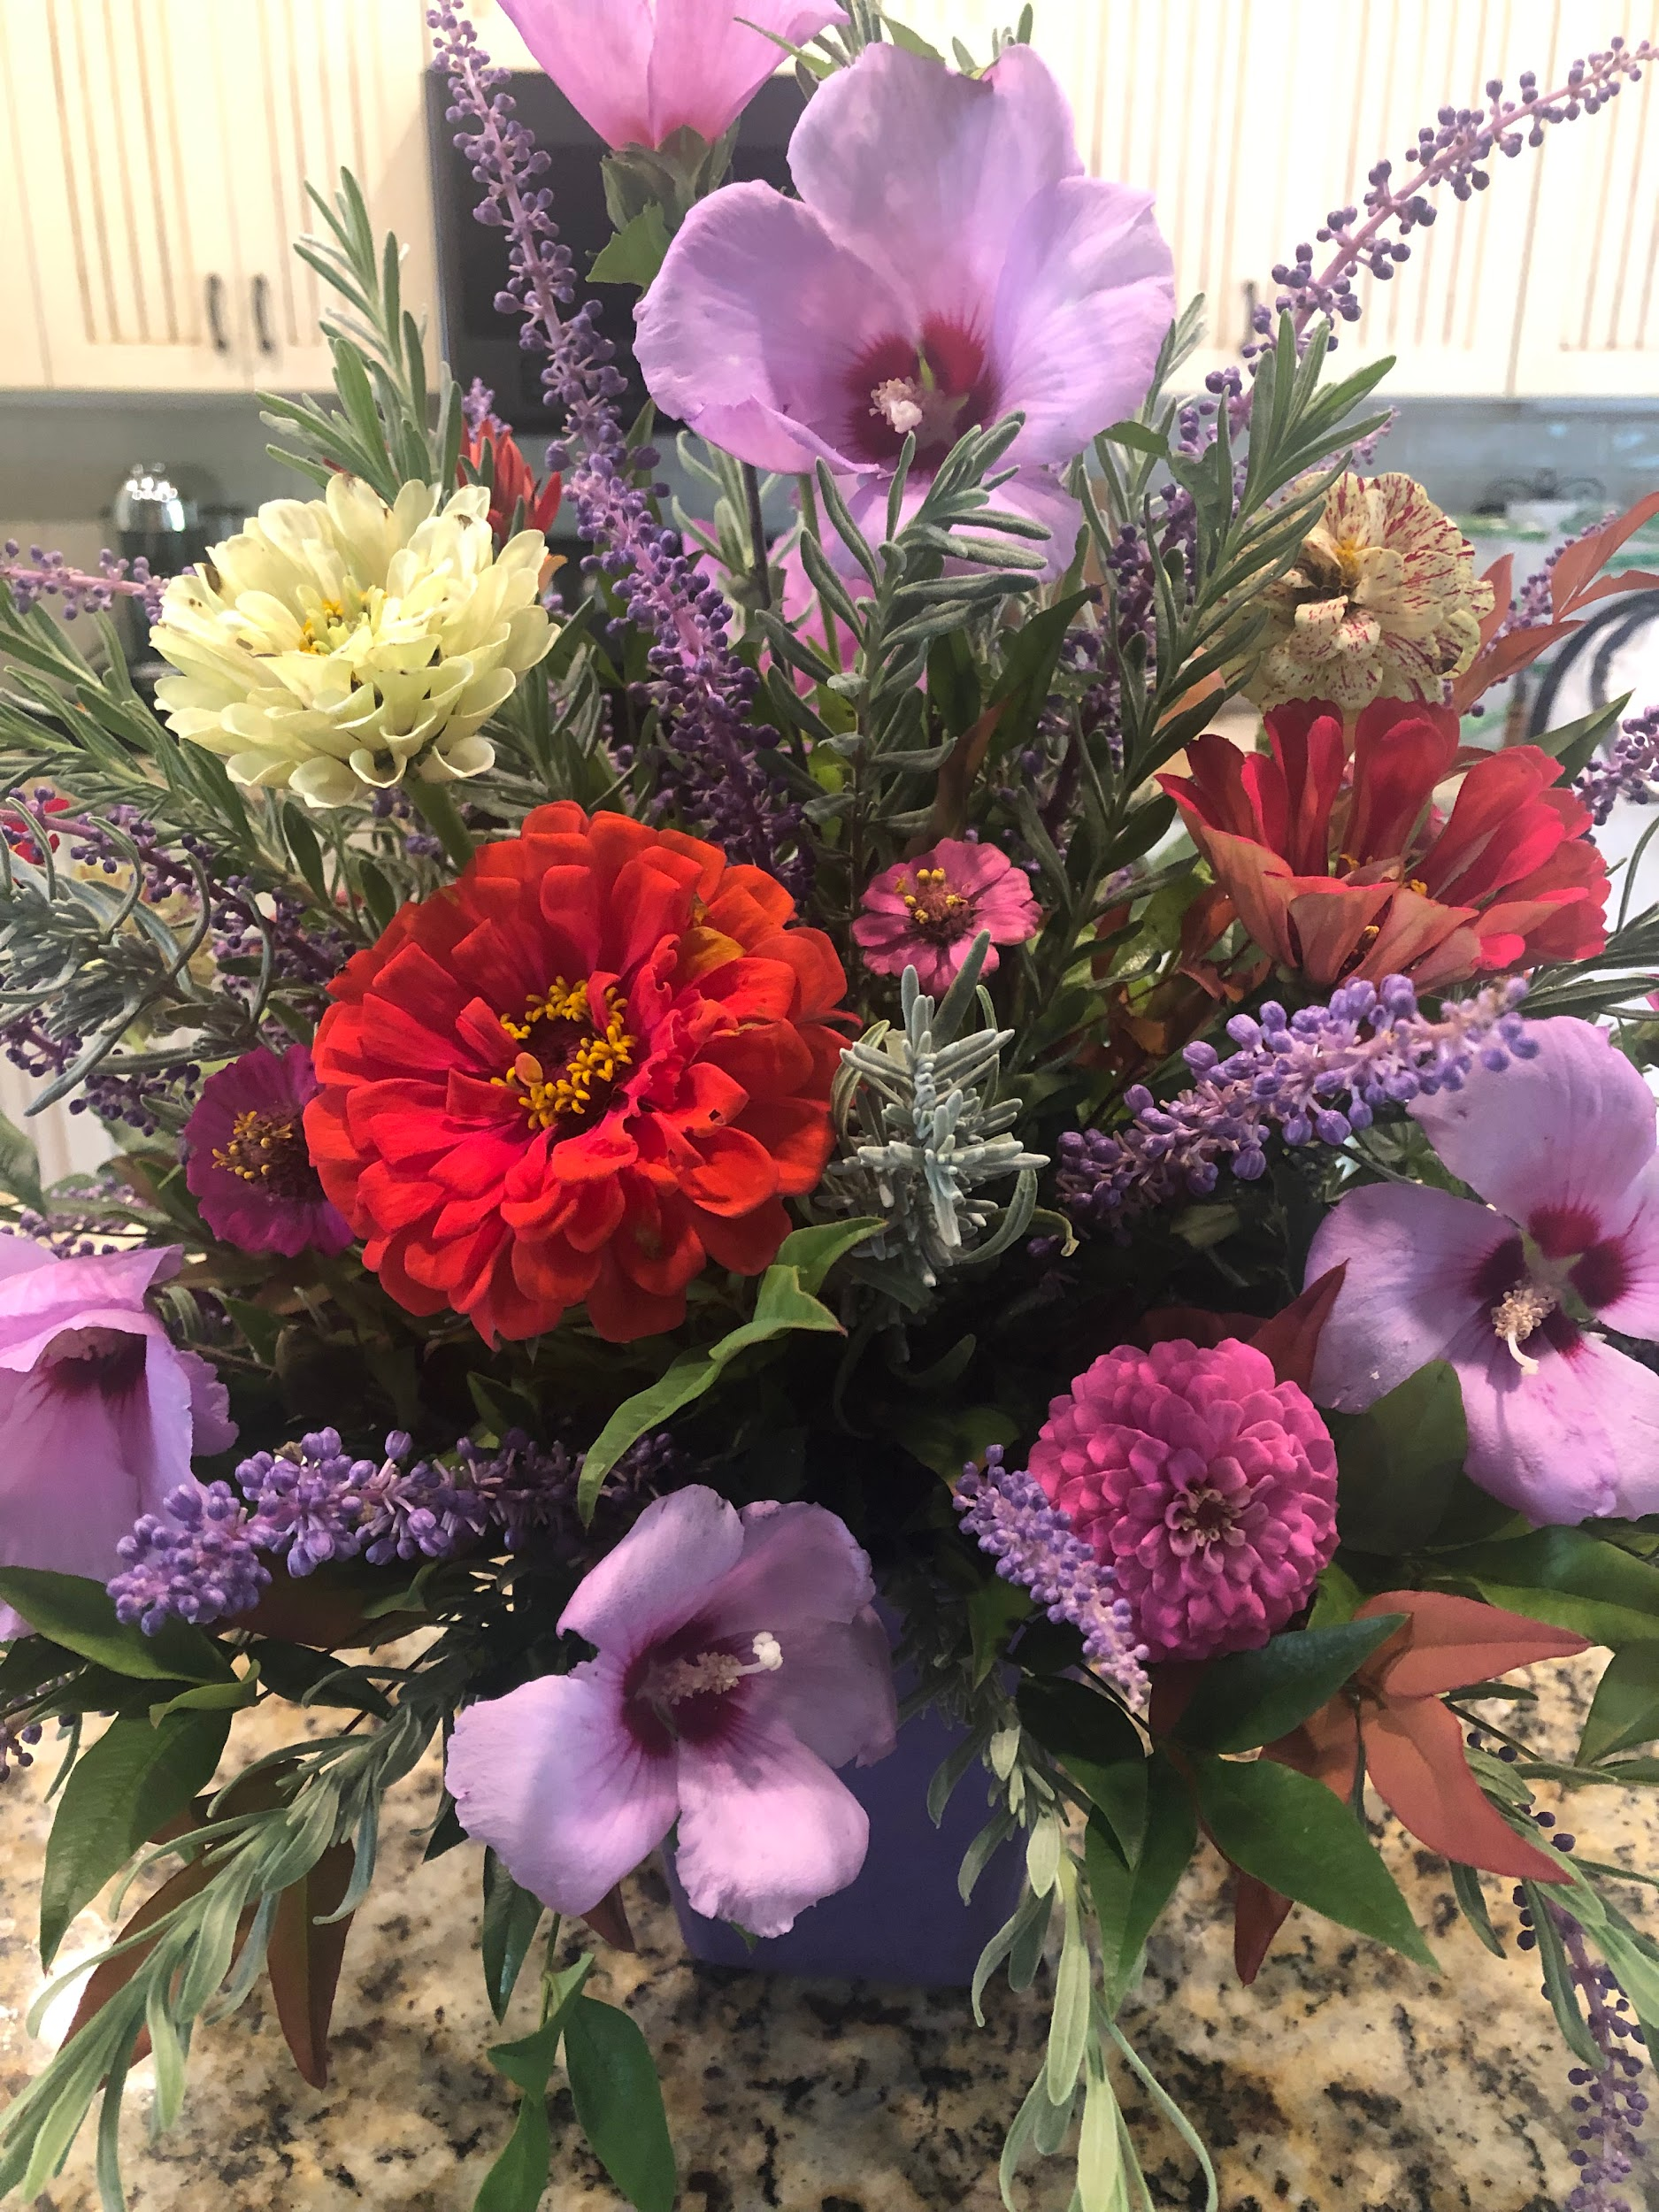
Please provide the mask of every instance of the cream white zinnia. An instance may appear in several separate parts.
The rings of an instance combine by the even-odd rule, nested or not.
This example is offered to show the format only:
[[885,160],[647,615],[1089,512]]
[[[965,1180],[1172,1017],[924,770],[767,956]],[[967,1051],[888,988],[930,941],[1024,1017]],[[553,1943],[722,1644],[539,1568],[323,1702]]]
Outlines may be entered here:
[[177,734],[224,757],[233,778],[246,786],[287,787],[315,807],[347,804],[400,780],[409,767],[427,782],[468,778],[488,770],[495,750],[480,728],[512,693],[517,677],[549,652],[555,632],[538,595],[546,541],[538,531],[522,531],[496,553],[488,519],[488,490],[469,486],[442,502],[432,486],[405,483],[392,507],[359,478],[334,477],[322,500],[270,502],[200,567],[168,583],[153,643],[179,672],[157,685],[158,702]]

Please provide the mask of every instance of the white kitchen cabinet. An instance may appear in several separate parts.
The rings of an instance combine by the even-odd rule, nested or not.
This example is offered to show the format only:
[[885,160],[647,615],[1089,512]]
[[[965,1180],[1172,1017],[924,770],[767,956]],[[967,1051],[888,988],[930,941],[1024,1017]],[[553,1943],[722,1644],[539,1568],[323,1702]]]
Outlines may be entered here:
[[405,297],[418,315],[430,309],[435,293],[419,78],[425,56],[421,0],[355,0],[343,9],[322,0],[39,0],[4,11],[6,115],[0,119],[0,164],[8,160],[6,122],[13,132],[20,194],[0,233],[0,281],[25,260],[35,283],[39,315],[10,315],[0,329],[0,384],[112,391],[215,391],[324,387],[329,380],[329,356],[316,330],[320,286],[292,251],[292,238],[318,221],[303,189],[307,178],[327,192],[343,164],[362,181],[377,228],[393,227],[406,243]]

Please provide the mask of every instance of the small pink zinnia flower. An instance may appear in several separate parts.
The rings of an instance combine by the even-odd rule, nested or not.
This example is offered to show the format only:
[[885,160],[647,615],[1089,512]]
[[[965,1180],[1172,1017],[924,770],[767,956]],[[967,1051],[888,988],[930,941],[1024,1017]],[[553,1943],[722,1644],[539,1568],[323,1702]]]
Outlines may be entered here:
[[915,859],[899,864],[878,875],[865,889],[852,933],[872,971],[893,975],[914,965],[922,991],[937,995],[946,991],[963,965],[977,935],[987,932],[992,941],[981,972],[987,977],[998,967],[997,946],[1023,943],[1037,933],[1042,914],[1024,872],[995,846],[947,839]]
[[677,1870],[694,1909],[768,1937],[787,1932],[798,1913],[854,1880],[868,1849],[868,1816],[831,1769],[874,1763],[893,1748],[897,1722],[887,1634],[874,1611],[869,1562],[841,1520],[819,1506],[762,1502],[738,1511],[710,1488],[696,1485],[653,1502],[624,1540],[581,1583],[557,1624],[596,1645],[598,1655],[562,1676],[544,1676],[461,1713],[449,1746],[446,1777],[465,1832],[494,1847],[518,1882],[561,1913],[586,1914],[678,1824]]
[[297,1042],[280,1056],[262,1047],[250,1051],[209,1079],[183,1132],[187,1184],[213,1235],[242,1250],[296,1256],[309,1248],[332,1256],[352,1242],[351,1227],[326,1196],[311,1158],[303,1130],[303,1108],[319,1088],[309,1050]]
[[1030,1471],[1116,1577],[1151,1660],[1202,1659],[1263,1645],[1300,1609],[1336,1548],[1336,1457],[1330,1435],[1308,1395],[1294,1382],[1279,1382],[1264,1353],[1232,1338],[1210,1349],[1177,1338],[1142,1350],[1125,1346],[1101,1356],[1054,1404],[1030,1459]]

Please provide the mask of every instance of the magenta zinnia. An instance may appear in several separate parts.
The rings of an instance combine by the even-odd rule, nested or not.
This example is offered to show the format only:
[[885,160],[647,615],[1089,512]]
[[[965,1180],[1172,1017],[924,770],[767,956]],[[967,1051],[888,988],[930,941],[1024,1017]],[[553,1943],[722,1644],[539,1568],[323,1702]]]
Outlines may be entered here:
[[852,933],[867,965],[877,973],[896,974],[914,965],[922,991],[937,995],[947,991],[980,933],[991,938],[981,972],[988,978],[998,967],[997,946],[1022,943],[1040,927],[1042,914],[1024,872],[997,847],[948,838],[918,856],[882,872],[866,887]]
[[303,1130],[303,1110],[319,1087],[308,1049],[297,1042],[281,1055],[258,1047],[210,1077],[184,1130],[186,1181],[210,1230],[221,1240],[246,1252],[296,1256],[309,1248],[330,1256],[352,1242],[352,1231],[342,1213],[327,1200],[311,1161]]
[[1211,1348],[1173,1339],[1141,1350],[1126,1346],[1103,1355],[1056,1401],[1030,1457],[1030,1472],[1115,1576],[1150,1660],[1199,1659],[1264,1645],[1300,1609],[1336,1548],[1336,1459],[1331,1437],[1310,1398],[1294,1382],[1279,1382],[1265,1354],[1232,1338]]

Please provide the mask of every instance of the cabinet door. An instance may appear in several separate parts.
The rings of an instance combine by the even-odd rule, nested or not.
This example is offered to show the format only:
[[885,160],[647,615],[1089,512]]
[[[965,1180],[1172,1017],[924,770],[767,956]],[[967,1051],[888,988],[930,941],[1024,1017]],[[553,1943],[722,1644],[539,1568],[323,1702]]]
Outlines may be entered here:
[[319,329],[319,314],[337,298],[292,250],[295,238],[322,227],[305,185],[331,197],[342,166],[350,168],[363,188],[377,234],[394,229],[406,250],[402,273],[404,303],[419,319],[433,320],[435,288],[421,84],[425,51],[423,0],[239,0],[235,8],[215,8],[216,59],[224,110],[233,120],[238,148],[235,215],[242,308],[252,333],[254,383],[288,391],[325,388],[332,380],[331,356]]
[[0,297],[5,303],[0,313],[0,388],[39,388],[49,381],[35,244],[27,216],[25,176],[15,119],[19,88],[4,11],[0,9],[0,206],[9,211],[9,219],[0,222]]
[[[1596,398],[1659,395],[1659,71],[1650,69],[1598,114],[1554,129],[1536,155],[1538,212],[1517,347],[1512,389],[1518,395]],[[1555,82],[1584,45],[1584,31],[1571,4],[1563,4]],[[1639,0],[1626,11],[1629,40],[1659,36],[1659,4]]]
[[25,213],[40,279],[47,372],[57,388],[216,390],[245,387],[250,373],[227,209],[235,183],[226,165],[216,90],[209,59],[213,0],[40,0],[33,6],[5,9],[9,96],[27,193]]

